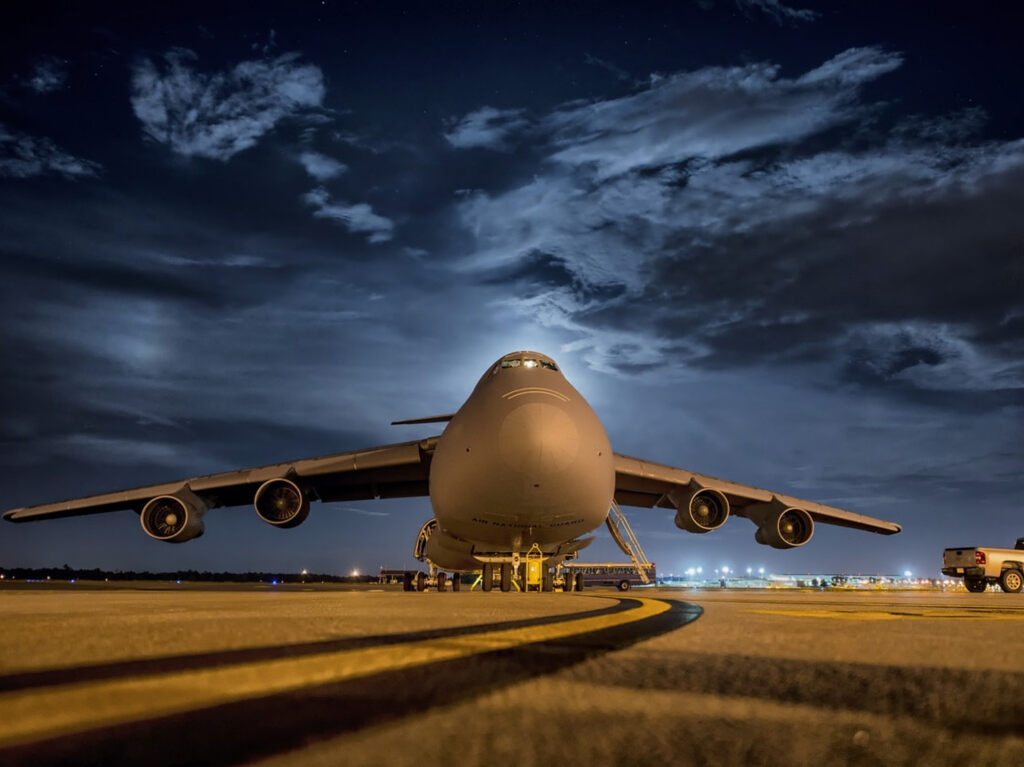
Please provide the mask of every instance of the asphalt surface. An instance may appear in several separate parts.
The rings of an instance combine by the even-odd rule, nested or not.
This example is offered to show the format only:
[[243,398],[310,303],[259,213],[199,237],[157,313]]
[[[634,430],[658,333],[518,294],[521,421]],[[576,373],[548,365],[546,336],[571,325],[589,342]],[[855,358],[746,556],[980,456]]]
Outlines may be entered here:
[[593,763],[598,764],[1023,764],[1024,749],[1024,595],[913,592],[690,591],[661,588],[560,594],[445,593],[269,587],[108,589],[80,585],[48,588],[0,588],[0,764],[163,764],[372,765]]

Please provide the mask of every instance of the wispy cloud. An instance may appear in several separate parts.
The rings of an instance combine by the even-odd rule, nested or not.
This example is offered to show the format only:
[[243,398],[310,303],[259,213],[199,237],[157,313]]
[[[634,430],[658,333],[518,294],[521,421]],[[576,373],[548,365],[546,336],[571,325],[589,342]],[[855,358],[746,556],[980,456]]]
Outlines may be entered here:
[[813,10],[793,8],[777,0],[735,0],[736,6],[748,14],[758,13],[769,16],[777,23],[781,25],[790,22],[812,22],[821,15]]
[[484,148],[499,151],[509,148],[507,140],[511,135],[528,124],[523,115],[523,110],[513,109],[500,110],[489,106],[485,106],[460,118],[450,119],[450,129],[444,136],[451,146],[461,149],[476,148]]
[[[980,141],[975,138],[986,117],[978,108],[950,115],[906,116],[884,131],[884,106],[864,100],[862,86],[902,65],[901,55],[874,48],[853,48],[798,76],[784,78],[772,63],[706,68],[654,78],[631,96],[568,104],[537,117],[524,131],[542,157],[530,181],[510,188],[465,193],[455,203],[459,219],[475,246],[468,256],[452,263],[456,270],[515,280],[518,287],[505,303],[523,315],[576,337],[569,348],[583,352],[593,368],[638,373],[657,365],[683,376],[688,369],[776,362],[828,364],[841,380],[922,391],[1015,390],[1024,384],[1024,369],[1013,361],[1024,349],[1007,345],[1008,332],[984,342],[985,328],[1022,306],[1018,295],[975,279],[971,253],[983,241],[987,271],[1012,284],[1022,225],[1008,210],[1024,203],[1019,177],[1024,173],[1024,141]],[[886,330],[894,323],[918,329],[911,336]],[[961,276],[952,284],[940,274],[951,269]]]
[[325,92],[322,72],[316,65],[300,63],[298,54],[292,53],[273,58],[241,62],[223,72],[203,73],[196,68],[198,57],[194,52],[178,48],[165,54],[162,68],[148,59],[139,62],[133,69],[131,101],[134,112],[148,137],[185,156],[196,156],[225,161],[253,145],[285,118],[321,105]]
[[365,203],[347,204],[333,201],[329,193],[321,186],[303,195],[303,201],[313,209],[313,217],[336,221],[343,224],[351,233],[368,233],[368,240],[372,243],[378,243],[390,240],[393,235],[394,225],[391,220],[375,213],[370,205]]
[[55,56],[44,56],[36,62],[30,74],[21,81],[24,86],[38,94],[45,94],[59,90],[64,87],[67,80],[67,62]]
[[299,160],[308,174],[319,181],[325,181],[340,175],[348,169],[346,165],[326,155],[313,151],[304,151],[299,156]]
[[100,164],[71,155],[60,148],[51,140],[45,137],[34,137],[9,129],[0,122],[0,176],[24,178],[49,174],[55,174],[70,178],[94,176],[101,170]]

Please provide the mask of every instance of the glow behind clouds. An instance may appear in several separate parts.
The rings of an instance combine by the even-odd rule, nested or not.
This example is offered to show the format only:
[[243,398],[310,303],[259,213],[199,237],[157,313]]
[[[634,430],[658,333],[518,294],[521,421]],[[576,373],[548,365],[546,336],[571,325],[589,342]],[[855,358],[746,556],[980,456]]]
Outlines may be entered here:
[[[173,24],[98,6],[89,18],[15,19],[5,27],[0,107],[0,225],[4,507],[425,436],[437,427],[388,427],[388,421],[453,411],[491,361],[512,349],[535,348],[553,356],[602,418],[616,450],[897,520],[907,532],[890,539],[820,528],[807,549],[783,554],[753,544],[753,525],[738,519],[709,536],[686,536],[663,510],[629,512],[649,555],[665,570],[730,563],[774,570],[935,571],[944,545],[1008,543],[1021,534],[1022,461],[1024,128],[1018,50],[1005,19],[964,17],[960,8],[856,10],[745,2],[570,12],[536,6],[494,18],[476,7],[399,13],[328,4],[290,9],[255,7],[243,18],[204,11]],[[421,499],[319,507],[297,531],[274,531],[243,509],[212,512],[203,539],[178,547],[145,540],[132,513],[0,528],[0,564],[350,572],[411,564],[412,539],[430,510]],[[591,558],[617,556],[603,531]]]

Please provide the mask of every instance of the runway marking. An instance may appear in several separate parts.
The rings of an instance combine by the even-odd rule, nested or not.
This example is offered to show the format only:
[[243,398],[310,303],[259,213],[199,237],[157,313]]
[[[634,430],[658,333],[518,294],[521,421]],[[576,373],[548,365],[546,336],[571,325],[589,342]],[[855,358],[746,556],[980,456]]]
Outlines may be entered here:
[[620,600],[633,605],[617,612],[531,626],[490,630],[378,647],[364,647],[293,658],[269,660],[224,667],[151,674],[137,677],[79,683],[0,694],[0,711],[9,712],[0,719],[0,746],[7,747],[97,728],[156,718],[256,698],[263,698],[306,688],[352,680],[484,654],[496,654],[522,647],[601,632],[657,617],[676,606],[673,602],[648,598]]
[[908,610],[904,609],[884,610],[841,610],[811,609],[751,609],[743,612],[771,615],[848,620],[876,621],[885,620],[926,619],[980,620],[1024,620],[1024,613],[1016,611],[961,609],[944,609]]

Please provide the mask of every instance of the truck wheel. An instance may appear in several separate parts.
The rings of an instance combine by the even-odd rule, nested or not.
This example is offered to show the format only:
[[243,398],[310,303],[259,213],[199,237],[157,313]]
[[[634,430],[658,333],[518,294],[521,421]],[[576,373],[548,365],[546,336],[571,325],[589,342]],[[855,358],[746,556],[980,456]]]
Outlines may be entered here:
[[1019,569],[1008,569],[1003,571],[1000,577],[1000,584],[1002,591],[1009,593],[1020,593],[1024,584],[1024,576]]
[[965,578],[965,586],[969,592],[976,593],[985,592],[987,584],[985,580],[972,578]]
[[624,592],[630,590],[630,585],[629,581],[625,580],[621,580],[617,586],[618,590]]

